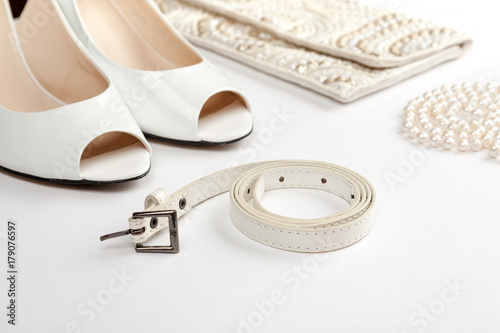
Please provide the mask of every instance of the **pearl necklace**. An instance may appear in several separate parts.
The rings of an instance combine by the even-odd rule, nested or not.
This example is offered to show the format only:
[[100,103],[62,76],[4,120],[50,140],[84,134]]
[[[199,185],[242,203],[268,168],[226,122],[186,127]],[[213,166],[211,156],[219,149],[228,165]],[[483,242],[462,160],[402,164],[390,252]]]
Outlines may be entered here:
[[493,83],[483,84],[479,83],[473,84],[464,83],[460,85],[444,86],[413,100],[406,106],[404,120],[402,127],[403,132],[407,134],[409,138],[415,140],[419,143],[434,148],[443,148],[447,150],[456,150],[462,152],[472,151],[476,152],[486,149],[490,149],[489,155],[492,159],[500,157],[500,86]]

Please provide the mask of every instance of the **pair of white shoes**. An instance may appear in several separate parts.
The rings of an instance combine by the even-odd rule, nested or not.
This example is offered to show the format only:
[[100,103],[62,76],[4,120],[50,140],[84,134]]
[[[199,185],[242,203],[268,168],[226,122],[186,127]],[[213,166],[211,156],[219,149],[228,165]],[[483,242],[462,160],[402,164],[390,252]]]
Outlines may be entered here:
[[239,89],[199,53],[169,24],[151,0],[30,0],[15,27],[8,0],[0,0],[0,168],[32,178],[65,183],[116,183],[141,178],[149,172],[151,149],[143,134],[162,139],[189,144],[220,144],[233,142],[248,136],[252,130],[252,121],[247,100]]

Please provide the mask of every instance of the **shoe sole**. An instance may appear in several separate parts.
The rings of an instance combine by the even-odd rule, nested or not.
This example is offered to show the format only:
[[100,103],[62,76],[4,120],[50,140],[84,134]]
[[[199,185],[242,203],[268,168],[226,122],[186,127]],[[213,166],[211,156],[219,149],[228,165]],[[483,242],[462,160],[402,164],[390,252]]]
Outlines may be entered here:
[[122,180],[110,181],[101,181],[79,180],[53,179],[49,178],[45,178],[31,175],[16,171],[0,166],[0,170],[4,171],[11,174],[25,178],[28,178],[32,180],[41,181],[47,183],[62,185],[108,185],[119,184],[133,181],[138,180],[143,178],[150,172],[151,168],[148,171],[141,175],[136,177]]
[[244,139],[251,135],[253,131],[253,127],[250,132],[243,136],[239,138],[230,141],[220,142],[201,141],[197,142],[193,141],[187,141],[168,138],[162,137],[155,135],[147,133],[143,133],[146,137],[157,140],[181,145],[194,146],[221,146],[230,144],[235,143]]

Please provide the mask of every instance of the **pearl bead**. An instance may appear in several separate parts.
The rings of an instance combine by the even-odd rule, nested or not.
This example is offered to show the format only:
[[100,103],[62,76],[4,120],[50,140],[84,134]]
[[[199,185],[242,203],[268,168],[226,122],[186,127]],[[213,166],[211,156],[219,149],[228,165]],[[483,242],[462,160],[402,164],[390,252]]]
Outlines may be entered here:
[[455,137],[455,132],[453,130],[449,130],[445,132],[444,136],[447,137],[453,137],[451,138]]
[[415,117],[416,115],[417,114],[413,111],[409,111],[407,112],[406,113],[406,117]]
[[431,147],[435,148],[440,147],[438,146],[442,143],[442,139],[441,136],[437,135],[435,135],[431,137],[430,144]]
[[494,145],[496,146],[492,146],[489,152],[489,156],[494,159],[498,159],[496,158],[500,157],[500,146]]
[[473,120],[472,122],[471,120],[469,127],[470,125],[471,129],[475,130],[476,129],[480,126],[480,124],[477,120]]
[[492,120],[487,120],[483,122],[484,127],[486,128],[490,128],[494,126],[494,124]]
[[471,134],[471,136],[477,138],[481,138],[483,134],[481,132],[477,131],[473,131]]
[[422,128],[428,132],[430,132],[433,128],[434,127],[430,122],[426,122],[428,123],[423,124]]
[[464,139],[468,139],[469,136],[468,133],[464,132],[460,132],[458,136],[459,138]]
[[483,145],[482,141],[478,138],[474,138],[473,140],[472,138],[471,147],[472,151],[477,152],[481,151],[483,149]]
[[[458,130],[459,127],[457,123],[453,122],[451,122],[448,127],[450,130],[454,131]],[[452,121],[451,118],[450,121]]]
[[469,145],[469,141],[467,139],[463,138],[460,138],[458,142],[458,150],[461,152],[465,152],[469,151],[470,147]]
[[486,148],[490,148],[493,144],[493,137],[488,135],[484,135],[482,139],[483,145]]
[[490,99],[488,98],[484,98],[486,99],[481,100],[479,104],[481,106],[485,107],[490,103]]
[[439,114],[440,114],[441,110],[440,108],[436,107],[434,107],[430,112],[431,115],[435,117]]
[[469,125],[467,124],[463,125],[465,126],[461,126],[462,131],[466,132],[470,132],[470,130],[471,130]]
[[414,111],[408,111],[410,112],[406,112],[404,115],[405,118],[409,117],[414,118],[417,116],[416,112]]
[[497,89],[498,86],[497,83],[493,82],[488,82],[486,86],[486,89]]
[[449,150],[453,148],[455,144],[455,139],[451,137],[447,137],[444,139],[443,146],[446,150]]
[[412,122],[408,121],[403,124],[402,129],[404,133],[408,133],[414,126],[414,124]]
[[497,132],[499,131],[492,129],[488,131],[485,135],[489,136],[493,138],[494,137],[499,133]]
[[408,112],[414,112],[415,110],[415,106],[413,104],[411,104],[409,105],[404,109]]
[[464,110],[464,112],[466,112],[468,114],[472,114],[472,113],[474,110],[475,109],[471,106],[467,106]]
[[441,128],[437,127],[435,127],[431,130],[431,134],[435,135],[439,135],[443,133],[442,132]]
[[428,139],[429,141],[429,136],[426,132],[422,132],[420,133],[419,133],[417,137],[417,141],[419,144],[423,144],[427,143]]
[[420,132],[421,131],[417,128],[419,127],[412,127],[409,132],[408,135],[411,139],[415,139]]

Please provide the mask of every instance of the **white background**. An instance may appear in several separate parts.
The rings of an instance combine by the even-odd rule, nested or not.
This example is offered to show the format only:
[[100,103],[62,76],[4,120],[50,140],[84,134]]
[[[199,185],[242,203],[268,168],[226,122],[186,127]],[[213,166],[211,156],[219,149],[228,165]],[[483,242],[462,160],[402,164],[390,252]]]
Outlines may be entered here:
[[[467,32],[476,41],[464,58],[446,64],[347,106],[209,52],[204,53],[237,82],[253,103],[256,130],[248,139],[228,147],[190,148],[153,141],[153,170],[145,179],[129,184],[99,187],[87,186],[76,187],[47,185],[0,173],[0,267],[6,272],[6,225],[9,218],[18,222],[18,258],[18,326],[6,325],[7,284],[3,272],[0,284],[0,331],[5,332],[238,332],[346,332],[498,332],[500,328],[500,258],[499,161],[489,160],[487,152],[462,154],[436,150],[419,162],[413,173],[392,188],[386,179],[387,173],[397,174],[402,161],[418,155],[421,148],[399,133],[403,108],[410,99],[447,83],[500,81],[498,45],[499,20],[492,1],[376,0],[372,4],[386,9],[390,4],[401,11]],[[236,230],[229,219],[227,194],[217,197],[180,220],[181,253],[174,255],[136,254],[127,237],[101,243],[99,235],[128,228],[127,219],[133,211],[141,211],[144,197],[159,186],[171,192],[190,182],[225,167],[229,164],[288,158],[321,160],[351,168],[368,178],[377,190],[379,208],[375,227],[365,239],[354,246],[321,257],[280,251],[254,242]],[[282,191],[268,194],[265,204],[271,209],[299,217],[330,213],[331,207],[324,207],[325,196],[308,192],[306,198]],[[282,131],[273,133],[273,139],[263,135],[278,112],[292,115]],[[106,303],[97,312],[87,305],[95,297]],[[122,283],[115,279],[115,273],[124,271],[131,278]],[[269,303],[275,294],[280,294],[279,303],[271,307]],[[294,266],[307,271],[307,275],[294,275]],[[418,312],[430,308],[427,320]],[[459,284],[459,290],[451,290],[449,284]]]

